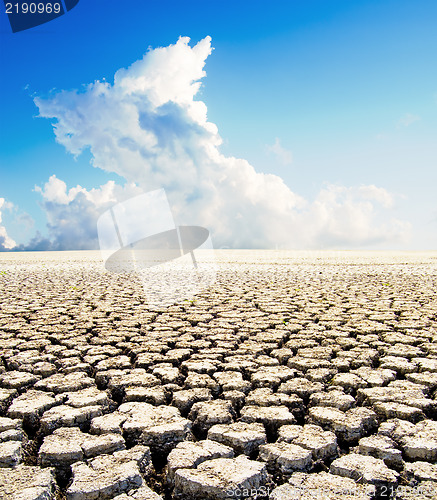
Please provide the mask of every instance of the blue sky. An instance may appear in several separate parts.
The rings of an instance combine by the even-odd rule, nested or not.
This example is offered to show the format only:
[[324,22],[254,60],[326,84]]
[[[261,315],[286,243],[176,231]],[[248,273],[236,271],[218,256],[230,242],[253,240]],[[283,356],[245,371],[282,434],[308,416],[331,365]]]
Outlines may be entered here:
[[[437,68],[435,57],[437,46],[437,3],[431,0],[361,1],[287,1],[155,2],[144,0],[83,0],[67,14],[47,24],[12,35],[5,13],[0,16],[1,99],[0,176],[0,235],[26,247],[38,231],[45,242],[41,248],[68,249],[75,236],[85,239],[80,248],[91,248],[96,244],[92,220],[111,202],[86,193],[112,181],[118,186],[131,185],[111,197],[111,201],[154,187],[165,187],[181,222],[207,224],[217,246],[327,248],[380,248],[437,249]],[[189,205],[194,196],[189,185],[181,182],[164,149],[151,170],[162,169],[161,177],[146,176],[136,167],[111,166],[96,153],[98,138],[81,139],[81,154],[75,157],[65,139],[56,141],[52,123],[66,121],[70,112],[77,112],[71,92],[76,89],[85,96],[88,84],[105,80],[112,86],[116,72],[142,59],[149,48],[175,46],[180,36],[191,38],[183,57],[190,58],[190,50],[209,35],[214,51],[196,62],[207,73],[192,100],[205,102],[208,122],[216,125],[223,144],[218,146],[209,131],[186,139],[195,118],[181,118],[193,103],[180,102],[177,110],[165,111],[168,102],[179,102],[176,94],[149,110],[149,118],[165,113],[163,134],[172,134],[177,120],[181,130],[177,140],[194,158],[180,158],[180,165],[194,165],[197,177],[191,179],[203,196],[203,203]],[[220,161],[202,157],[196,149],[203,140],[211,141],[223,157]],[[85,224],[79,215],[79,200],[83,217],[89,217],[90,233],[76,232],[73,227]],[[96,116],[87,116],[76,126],[84,128],[97,126]],[[206,177],[216,184],[216,179],[228,178],[213,196]],[[65,184],[66,196],[49,194],[64,186],[49,180],[53,175]],[[144,71],[165,71],[151,63]],[[68,190],[79,185],[84,190],[78,195]],[[237,206],[231,202],[236,195],[242,193]],[[147,100],[150,96],[146,92],[135,98]],[[245,164],[231,159],[248,160],[250,170]],[[247,231],[240,238],[243,221]],[[74,136],[76,129],[65,132]]]

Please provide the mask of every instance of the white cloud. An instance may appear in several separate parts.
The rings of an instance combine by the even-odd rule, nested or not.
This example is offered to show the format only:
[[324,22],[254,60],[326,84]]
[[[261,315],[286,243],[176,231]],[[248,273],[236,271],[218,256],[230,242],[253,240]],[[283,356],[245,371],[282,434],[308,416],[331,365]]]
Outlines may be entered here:
[[110,181],[98,188],[87,190],[79,185],[68,190],[65,182],[52,175],[42,189],[36,185],[35,190],[41,193],[43,201],[41,205],[45,212],[48,221],[49,239],[38,234],[26,245],[20,245],[21,250],[65,250],[74,249],[85,250],[98,248],[96,222],[100,214],[115,203],[125,200],[142,192],[135,184],[127,184],[123,187],[116,185],[114,181]]
[[392,244],[406,243],[410,235],[411,225],[407,222],[398,220],[386,215],[383,211],[394,204],[393,196],[383,188],[378,188],[373,185],[347,188],[343,186],[329,185],[322,189],[302,219],[307,219],[309,229],[309,240],[323,247],[358,247],[370,245],[374,246],[388,242]]
[[375,201],[381,205],[385,208],[393,208],[395,200],[393,195],[383,188],[376,187],[375,185],[367,185],[365,186],[361,186],[355,189],[356,193],[355,192],[354,197],[362,200],[368,200]]
[[[8,236],[6,228],[4,226],[0,225],[0,251],[13,249],[16,244],[14,240]],[[0,198],[0,223],[2,222],[2,210],[7,209],[9,210],[12,209],[13,205],[12,203],[8,202],[3,198]]]
[[275,155],[277,159],[281,164],[286,166],[292,164],[293,159],[292,152],[283,147],[280,143],[279,138],[275,138],[275,141],[273,145],[267,145],[267,150]]
[[410,113],[407,113],[399,119],[396,124],[397,128],[403,127],[407,127],[414,123],[415,122],[420,120],[420,118],[418,115],[414,115]]
[[[357,188],[331,187],[323,189],[313,203],[292,192],[279,176],[258,173],[246,160],[223,156],[220,151],[222,140],[215,125],[207,121],[207,108],[204,102],[195,99],[201,85],[199,80],[205,76],[204,67],[206,59],[212,50],[209,36],[191,48],[188,38],[180,38],[175,45],[148,51],[142,59],[116,73],[113,84],[98,81],[88,85],[81,91],[63,91],[35,100],[42,117],[55,118],[54,129],[57,141],[76,156],[89,147],[94,166],[118,174],[144,191],[164,187],[171,203],[177,224],[200,224],[211,229],[215,247],[273,247],[277,245],[299,248],[318,246],[324,241],[330,244],[366,245],[378,242],[390,244],[405,236],[408,227],[391,220],[387,210],[392,204],[391,194],[381,188],[366,186]],[[88,248],[95,239],[95,220],[99,211],[117,198],[115,191],[122,188],[113,184],[89,191],[79,186],[68,190],[64,182],[53,176],[41,191],[52,237],[59,249],[72,245]],[[289,163],[291,157],[277,139],[271,149]]]
[[[79,198],[81,194],[89,202],[96,206],[101,206],[112,202],[113,203],[120,201],[118,197],[123,196],[123,189],[116,185],[114,181],[110,181],[98,188],[94,188],[89,191],[79,185],[68,190],[65,182],[57,178],[56,175],[52,175],[47,183],[45,183],[44,188],[35,185],[35,191],[40,192],[43,198],[46,203],[52,203],[58,205],[68,205]],[[134,185],[126,186],[125,190],[135,190]]]

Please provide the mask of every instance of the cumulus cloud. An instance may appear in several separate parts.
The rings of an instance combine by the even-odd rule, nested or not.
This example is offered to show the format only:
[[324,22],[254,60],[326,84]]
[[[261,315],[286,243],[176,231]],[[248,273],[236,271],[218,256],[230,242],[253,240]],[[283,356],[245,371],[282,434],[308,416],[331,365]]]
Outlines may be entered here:
[[5,227],[1,225],[2,219],[2,210],[8,209],[12,209],[13,206],[12,203],[8,202],[3,198],[0,198],[0,251],[4,251],[13,249],[16,245],[14,240],[8,236],[7,231]]
[[275,141],[273,145],[267,145],[267,151],[273,153],[279,162],[284,166],[291,165],[293,160],[292,153],[281,145],[279,138],[275,138]]
[[397,128],[405,127],[409,126],[415,122],[420,120],[420,116],[409,113],[407,113],[399,119],[396,124]]
[[[219,151],[222,140],[215,124],[208,121],[206,104],[196,98],[201,87],[206,58],[212,53],[211,40],[207,37],[192,47],[184,36],[176,44],[148,51],[142,59],[116,72],[113,83],[97,81],[80,90],[64,91],[34,99],[41,116],[52,119],[56,140],[75,156],[90,148],[93,166],[125,177],[132,191],[165,188],[178,224],[200,224],[211,229],[215,246],[266,248],[280,246],[307,248],[320,245],[322,240],[332,245],[345,244],[353,246],[396,241],[405,235],[406,226],[390,219],[387,210],[393,202],[391,195],[383,189],[371,185],[355,188],[325,187],[314,201],[306,200],[290,190],[280,177],[257,172],[246,160],[225,156]],[[48,219],[50,233],[56,248],[89,248],[95,244],[95,219],[100,211],[116,200],[115,191],[125,189],[111,183],[89,192],[80,186],[68,190],[62,180],[52,177],[41,192]],[[291,157],[277,139],[271,150],[284,161],[291,162]]]
[[386,190],[372,185],[348,188],[343,186],[329,185],[322,189],[314,201],[309,207],[303,219],[307,219],[309,230],[309,240],[321,247],[359,247],[371,245],[377,245],[389,242],[396,244],[406,243],[410,235],[411,227],[410,223],[386,216],[383,211],[393,206],[394,200],[393,196]]
[[79,185],[68,190],[65,182],[52,175],[42,188],[36,185],[35,190],[41,193],[42,197],[41,205],[47,217],[48,237],[44,237],[39,233],[25,245],[21,245],[16,249],[23,250],[89,250],[98,249],[96,222],[100,214],[114,204],[137,195],[142,192],[138,187],[132,184],[127,184],[123,186],[116,185],[114,181],[110,181],[98,188],[87,190]]

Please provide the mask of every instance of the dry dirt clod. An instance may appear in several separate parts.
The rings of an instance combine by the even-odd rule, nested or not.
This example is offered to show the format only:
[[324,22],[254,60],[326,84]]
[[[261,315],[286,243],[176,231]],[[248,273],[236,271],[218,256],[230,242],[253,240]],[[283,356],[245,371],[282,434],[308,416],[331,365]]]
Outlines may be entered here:
[[335,500],[430,500],[436,498],[437,426],[437,268],[435,254],[254,252],[223,251],[216,284],[191,300],[151,312],[139,279],[104,271],[98,253],[1,253],[0,285],[0,497],[9,500],[102,500],[187,500],[222,499]]

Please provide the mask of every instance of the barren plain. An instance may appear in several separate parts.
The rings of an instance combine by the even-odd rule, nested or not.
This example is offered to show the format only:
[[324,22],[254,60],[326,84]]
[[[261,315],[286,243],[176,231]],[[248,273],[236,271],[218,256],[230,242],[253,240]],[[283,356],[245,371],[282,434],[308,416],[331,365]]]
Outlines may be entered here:
[[149,310],[141,283],[133,276],[105,272],[98,252],[8,253],[0,254],[0,498],[16,500],[107,500],[189,500],[246,498],[282,500],[395,498],[401,500],[437,499],[437,252],[306,252],[217,250],[219,266],[215,285],[188,300],[161,310]]

